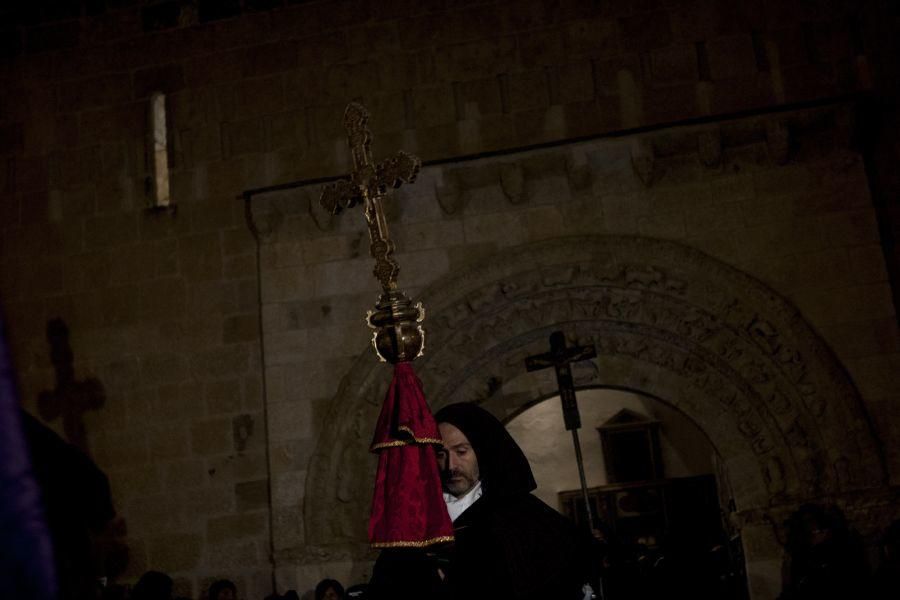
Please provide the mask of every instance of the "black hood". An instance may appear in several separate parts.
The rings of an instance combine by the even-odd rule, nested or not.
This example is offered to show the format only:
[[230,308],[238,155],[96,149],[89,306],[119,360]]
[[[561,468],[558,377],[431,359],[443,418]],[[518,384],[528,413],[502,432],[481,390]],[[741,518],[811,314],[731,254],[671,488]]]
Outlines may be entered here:
[[436,422],[452,424],[462,431],[472,445],[478,464],[483,491],[486,498],[495,499],[530,492],[537,487],[528,461],[521,449],[499,420],[484,409],[472,403],[456,403],[444,407],[435,414]]

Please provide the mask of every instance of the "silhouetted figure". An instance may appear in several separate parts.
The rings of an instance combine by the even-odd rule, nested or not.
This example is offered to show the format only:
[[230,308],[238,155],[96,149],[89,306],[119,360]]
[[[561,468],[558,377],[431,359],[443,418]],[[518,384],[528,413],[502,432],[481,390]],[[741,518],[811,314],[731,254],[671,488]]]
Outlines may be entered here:
[[900,518],[891,524],[881,540],[880,546],[881,554],[881,563],[873,576],[870,596],[872,600],[895,600],[900,597]]
[[101,567],[96,564],[92,536],[102,531],[115,515],[107,476],[83,452],[63,440],[53,431],[24,411],[22,416],[31,453],[35,475],[43,493],[46,516],[52,538],[60,588],[60,598],[78,600],[95,594]]
[[6,342],[4,323],[0,317],[0,532],[0,595],[21,600],[40,600],[56,598],[57,578],[49,527],[46,521],[41,488],[34,470],[23,425],[16,379]]
[[81,381],[75,381],[73,355],[69,341],[69,329],[62,319],[53,319],[47,323],[47,338],[50,345],[51,360],[56,374],[56,382],[54,390],[41,392],[38,398],[38,410],[44,421],[51,421],[61,416],[66,437],[69,442],[84,452],[88,452],[87,436],[82,416],[86,411],[99,409],[105,402],[105,393],[102,385],[98,380],[91,378]]
[[783,586],[780,600],[842,600],[859,597],[860,591],[865,587],[867,571],[861,547],[857,539],[851,534],[843,514],[835,507],[826,508],[812,503],[800,507],[787,521],[787,553],[783,570]]
[[343,600],[345,591],[342,585],[337,581],[333,579],[324,579],[318,583],[315,589],[314,600]]
[[172,600],[173,588],[173,582],[172,578],[163,573],[155,571],[148,571],[142,575],[133,588],[130,600]]
[[235,584],[229,580],[222,579],[214,582],[209,587],[207,596],[208,600],[237,600],[237,590]]

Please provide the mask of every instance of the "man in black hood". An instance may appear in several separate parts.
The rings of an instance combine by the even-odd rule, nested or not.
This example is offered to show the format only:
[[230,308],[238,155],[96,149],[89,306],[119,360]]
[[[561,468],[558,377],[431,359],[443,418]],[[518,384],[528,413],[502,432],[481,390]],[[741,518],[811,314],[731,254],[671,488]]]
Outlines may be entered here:
[[580,535],[572,523],[530,493],[537,487],[527,458],[500,421],[485,410],[471,403],[459,403],[446,406],[435,414],[444,443],[438,454],[447,505],[454,525],[455,542],[447,569],[445,582],[452,598],[498,598],[519,600],[556,599],[583,599],[582,587],[590,580],[592,553],[590,535]]

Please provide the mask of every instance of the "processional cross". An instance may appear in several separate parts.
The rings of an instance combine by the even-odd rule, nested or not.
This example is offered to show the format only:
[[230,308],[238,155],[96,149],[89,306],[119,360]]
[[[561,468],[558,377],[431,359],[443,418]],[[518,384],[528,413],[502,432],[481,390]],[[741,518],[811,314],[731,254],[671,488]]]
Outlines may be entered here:
[[552,367],[555,369],[566,429],[571,431],[574,445],[582,492],[588,519],[588,524],[592,531],[596,528],[588,492],[578,430],[581,426],[581,422],[570,365],[575,362],[586,360],[596,357],[596,350],[594,345],[567,347],[564,334],[559,330],[550,335],[550,352],[526,357],[526,369],[530,372]]
[[374,331],[372,343],[380,359],[390,362],[412,361],[421,354],[424,347],[424,332],[419,324],[424,318],[424,309],[420,303],[415,305],[397,288],[398,264],[393,256],[394,244],[390,238],[383,208],[388,187],[397,188],[403,183],[412,183],[421,168],[421,159],[402,151],[378,164],[373,161],[371,151],[371,134],[368,128],[369,112],[361,104],[353,102],[346,107],[343,120],[353,160],[353,170],[349,180],[343,179],[323,188],[320,203],[325,209],[336,215],[344,209],[362,204],[370,239],[370,252],[375,261],[374,274],[384,290],[376,304],[376,309],[367,313],[367,322]]

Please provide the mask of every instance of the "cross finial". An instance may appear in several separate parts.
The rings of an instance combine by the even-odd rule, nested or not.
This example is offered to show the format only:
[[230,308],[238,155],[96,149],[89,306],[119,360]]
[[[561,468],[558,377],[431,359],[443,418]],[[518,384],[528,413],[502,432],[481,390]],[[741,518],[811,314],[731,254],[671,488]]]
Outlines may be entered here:
[[364,205],[364,212],[370,236],[370,251],[376,262],[374,273],[385,291],[395,289],[399,266],[393,257],[394,245],[390,238],[383,208],[383,201],[388,187],[398,188],[403,182],[412,184],[421,166],[420,159],[403,151],[377,164],[373,163],[371,152],[371,135],[368,125],[369,113],[361,104],[353,102],[345,110],[343,122],[346,129],[353,162],[353,169],[350,180],[340,180],[325,187],[321,197],[321,205],[335,215],[360,203]]
[[426,314],[420,302],[415,305],[397,288],[398,264],[393,256],[394,244],[390,238],[383,208],[383,203],[388,187],[397,188],[403,183],[413,183],[422,163],[417,157],[401,151],[394,156],[379,163],[374,163],[371,154],[371,135],[368,125],[369,113],[360,103],[349,103],[345,111],[343,122],[346,129],[354,166],[349,179],[340,180],[324,188],[320,200],[322,206],[335,215],[358,204],[362,204],[370,238],[370,251],[375,261],[374,274],[380,283],[383,291],[376,304],[375,310],[368,313],[367,322],[375,331],[372,341],[379,358],[393,363],[413,360],[423,353],[424,346],[424,331],[420,324]]

